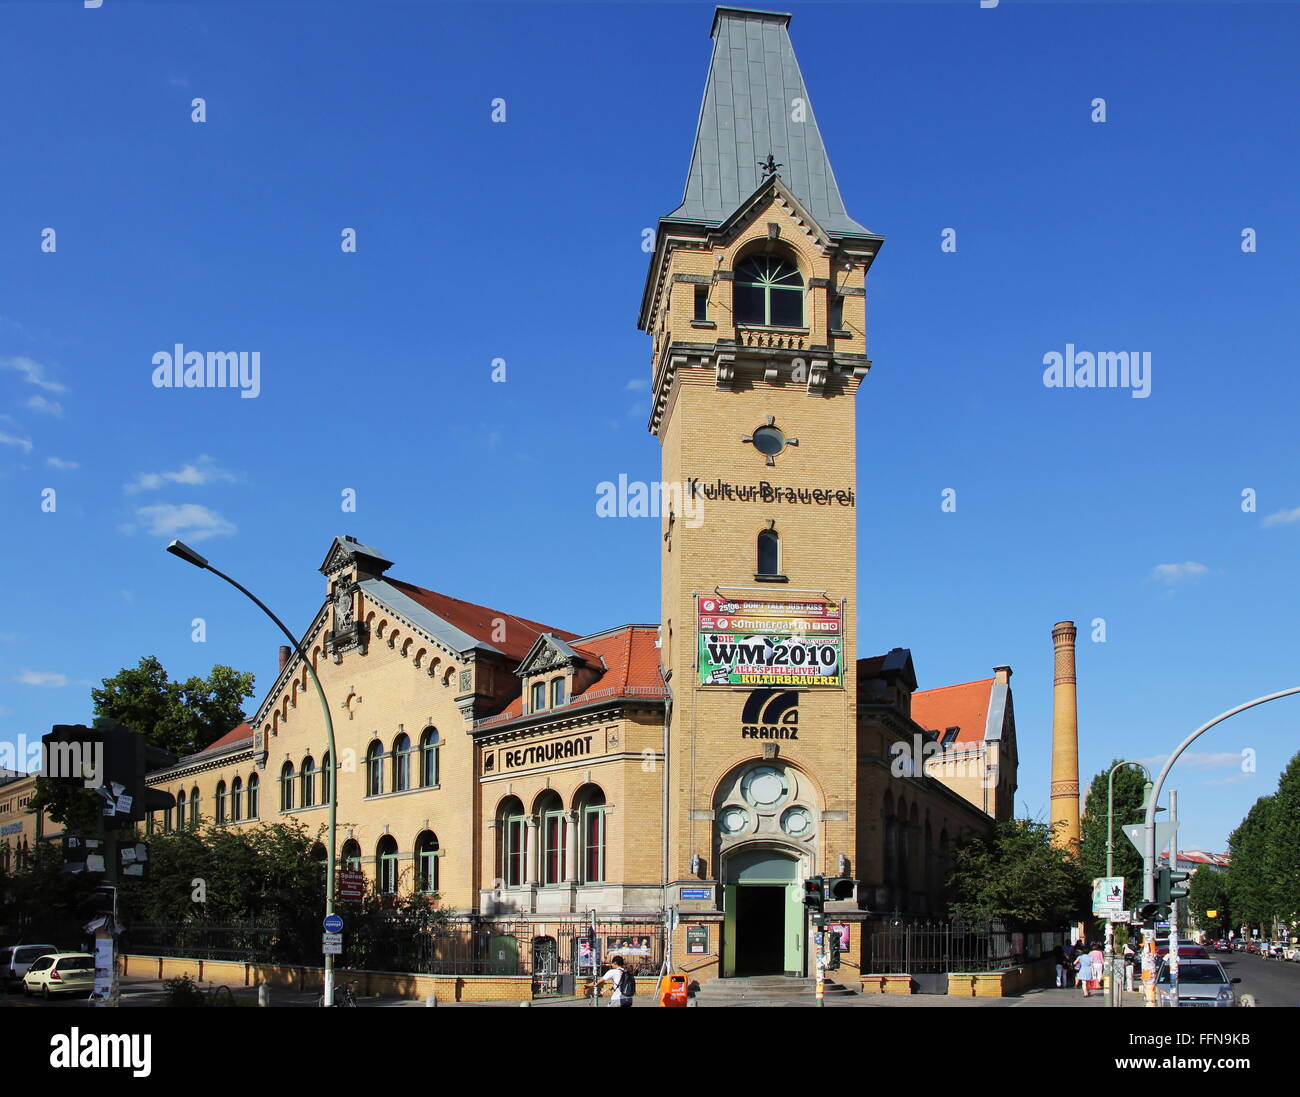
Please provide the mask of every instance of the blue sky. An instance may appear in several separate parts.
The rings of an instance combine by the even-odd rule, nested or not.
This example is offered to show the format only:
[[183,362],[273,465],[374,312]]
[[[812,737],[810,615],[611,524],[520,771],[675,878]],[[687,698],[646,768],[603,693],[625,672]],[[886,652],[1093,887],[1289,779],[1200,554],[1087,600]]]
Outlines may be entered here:
[[[278,637],[236,593],[162,553],[170,535],[186,538],[302,628],[324,595],[317,567],[332,536],[345,531],[385,551],[397,577],[581,632],[658,617],[656,524],[596,518],[595,487],[608,478],[657,479],[657,443],[645,432],[649,344],[634,324],[647,262],[641,232],[680,201],[708,59],[711,4],[126,3],[108,0],[96,11],[73,4],[0,4],[0,148],[0,492],[7,590],[0,626],[0,741],[90,717],[89,685],[150,653],[180,677],[226,662],[271,680]],[[869,281],[869,347],[875,366],[858,399],[861,654],[910,646],[923,688],[985,676],[995,664],[1012,664],[1022,761],[1018,812],[1047,813],[1053,622],[1079,622],[1081,770],[1086,780],[1114,756],[1159,760],[1191,728],[1242,700],[1300,683],[1293,574],[1300,534],[1295,358],[1298,303],[1294,54],[1300,11],[1294,4],[976,4],[793,4],[792,36],[850,215],[887,238]],[[1186,844],[1215,849],[1296,749],[1300,701],[1279,701],[1214,730],[1176,770]],[[261,352],[261,395],[152,387],[152,355],[174,346]],[[1043,356],[1066,348],[1151,353],[1151,394],[1043,387]],[[358,230],[356,254],[340,252],[342,228]],[[495,358],[507,360],[508,383],[490,383]],[[192,618],[207,620],[207,642],[190,641]],[[207,122],[191,122],[193,97],[206,99]],[[491,123],[493,99],[506,100],[506,123]],[[41,252],[44,228],[56,229],[57,252]],[[940,250],[943,229],[956,229],[957,251]],[[346,488],[357,492],[356,514],[339,509]]]

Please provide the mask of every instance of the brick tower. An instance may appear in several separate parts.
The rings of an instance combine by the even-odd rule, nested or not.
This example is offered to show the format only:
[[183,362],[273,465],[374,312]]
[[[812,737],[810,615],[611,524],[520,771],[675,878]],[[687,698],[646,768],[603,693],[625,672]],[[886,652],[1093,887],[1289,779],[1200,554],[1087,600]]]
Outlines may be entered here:
[[1053,833],[1053,843],[1059,847],[1077,852],[1081,836],[1080,827],[1075,646],[1077,630],[1073,622],[1064,620],[1053,627],[1052,636],[1054,648],[1054,704],[1051,794],[1051,817],[1053,825],[1061,824]]
[[809,874],[837,872],[855,853],[856,569],[855,397],[867,372],[864,277],[883,240],[847,216],[793,49],[786,15],[719,7],[712,28],[714,46],[683,202],[659,223],[638,324],[653,341],[650,430],[661,442],[663,484],[661,662],[672,696],[667,741],[665,904],[691,917],[719,955],[719,975],[808,972],[800,881]]

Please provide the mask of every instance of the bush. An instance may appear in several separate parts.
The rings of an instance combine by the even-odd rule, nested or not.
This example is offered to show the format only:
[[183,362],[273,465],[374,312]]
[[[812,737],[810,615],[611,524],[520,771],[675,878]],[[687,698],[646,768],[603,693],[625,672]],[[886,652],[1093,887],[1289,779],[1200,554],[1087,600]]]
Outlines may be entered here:
[[184,975],[164,981],[163,985],[166,996],[165,1004],[169,1007],[196,1007],[205,1005],[205,995],[190,975]]

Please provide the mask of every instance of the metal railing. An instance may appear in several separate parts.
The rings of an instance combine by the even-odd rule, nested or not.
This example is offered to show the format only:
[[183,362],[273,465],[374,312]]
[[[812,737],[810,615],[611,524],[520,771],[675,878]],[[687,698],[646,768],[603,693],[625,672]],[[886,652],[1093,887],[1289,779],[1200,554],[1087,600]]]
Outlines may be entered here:
[[899,916],[864,924],[864,971],[877,973],[936,974],[993,971],[1011,967],[1023,956],[1014,946],[1013,936],[998,922],[978,924],[950,921],[907,920]]

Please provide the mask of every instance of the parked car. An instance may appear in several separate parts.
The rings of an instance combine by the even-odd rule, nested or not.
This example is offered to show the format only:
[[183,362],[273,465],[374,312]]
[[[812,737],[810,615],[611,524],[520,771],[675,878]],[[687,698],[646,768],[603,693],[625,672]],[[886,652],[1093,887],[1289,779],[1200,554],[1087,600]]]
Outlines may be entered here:
[[1267,954],[1269,958],[1281,960],[1285,960],[1286,956],[1286,949],[1284,944],[1279,941],[1270,941],[1267,946]]
[[0,949],[0,982],[6,992],[22,985],[24,977],[34,961],[40,957],[57,951],[57,946],[50,944],[18,944]]
[[1259,950],[1259,945],[1257,941],[1253,940],[1248,940],[1245,945],[1245,951],[1249,954],[1258,954]]
[[[1211,958],[1203,946],[1190,942],[1179,942],[1178,951],[1180,960],[1197,959],[1205,960]],[[1163,959],[1168,953],[1168,939],[1163,942],[1158,942],[1156,951],[1158,960]]]
[[40,957],[33,962],[23,979],[24,993],[29,996],[39,993],[47,999],[54,993],[73,993],[88,995],[94,989],[95,958],[87,953],[57,953]]
[[1230,952],[1231,948],[1228,942],[1224,940],[1219,940],[1214,942],[1214,952]]
[[1168,1007],[1232,1007],[1239,1004],[1233,985],[1242,981],[1238,978],[1229,978],[1218,961],[1211,959],[1185,961],[1180,958],[1178,974],[1179,978],[1176,1001],[1167,962],[1162,962],[1157,972],[1156,985],[1157,1005]]

